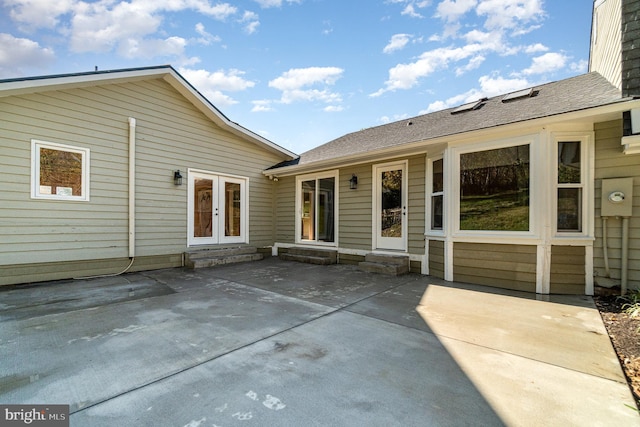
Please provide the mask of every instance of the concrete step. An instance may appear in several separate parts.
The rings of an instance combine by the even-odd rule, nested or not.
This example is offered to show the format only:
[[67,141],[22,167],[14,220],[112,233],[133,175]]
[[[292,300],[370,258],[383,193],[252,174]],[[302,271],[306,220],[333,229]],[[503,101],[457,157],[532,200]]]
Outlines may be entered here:
[[204,268],[242,262],[257,261],[263,259],[263,255],[257,252],[257,248],[250,246],[240,246],[238,247],[231,247],[215,248],[189,252],[185,253],[185,266],[189,268]]
[[404,255],[394,255],[374,253],[373,252],[365,255],[365,262],[389,264],[402,265],[409,265],[409,257]]
[[337,250],[326,249],[308,248],[292,247],[285,253],[279,254],[279,257],[284,260],[300,262],[321,265],[337,264]]
[[329,265],[337,263],[330,258],[326,257],[310,256],[294,254],[284,253],[278,256],[280,259],[288,261],[293,261],[311,264],[320,265]]
[[392,255],[372,253],[368,253],[365,257],[365,261],[358,264],[359,269],[362,271],[396,276],[409,273],[410,269],[409,257],[402,255]]
[[226,256],[231,255],[250,254],[257,253],[257,248],[253,246],[241,245],[243,246],[228,246],[216,248],[210,248],[191,251],[186,253],[186,256],[192,260],[202,258],[208,258],[214,256]]

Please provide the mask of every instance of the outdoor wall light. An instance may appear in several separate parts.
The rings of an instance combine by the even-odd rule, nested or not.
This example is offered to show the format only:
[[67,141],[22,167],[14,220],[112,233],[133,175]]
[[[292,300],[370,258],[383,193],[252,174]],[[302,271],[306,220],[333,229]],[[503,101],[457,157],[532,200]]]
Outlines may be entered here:
[[350,187],[351,190],[357,189],[358,179],[356,175],[354,173],[349,181]]
[[183,184],[182,183],[183,178],[180,172],[180,170],[176,170],[174,173],[174,177],[173,177],[175,186],[179,186]]

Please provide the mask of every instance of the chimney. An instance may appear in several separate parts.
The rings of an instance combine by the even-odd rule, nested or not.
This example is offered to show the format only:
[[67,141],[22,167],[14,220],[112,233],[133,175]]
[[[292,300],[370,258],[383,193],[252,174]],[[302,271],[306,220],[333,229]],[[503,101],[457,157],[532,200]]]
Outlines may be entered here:
[[622,63],[622,97],[640,96],[640,0],[622,0],[622,19],[621,23]]

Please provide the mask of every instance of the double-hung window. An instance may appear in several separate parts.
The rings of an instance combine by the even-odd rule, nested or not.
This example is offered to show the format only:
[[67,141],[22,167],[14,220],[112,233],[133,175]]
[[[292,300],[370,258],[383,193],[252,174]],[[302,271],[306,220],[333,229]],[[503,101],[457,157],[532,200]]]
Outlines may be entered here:
[[583,141],[579,139],[557,140],[557,200],[556,219],[557,233],[563,233],[572,232],[579,233],[583,231],[583,205],[585,174],[584,159],[585,149]]
[[326,173],[326,174],[298,177],[297,182],[297,202],[298,206],[297,233],[297,241],[308,243],[333,244],[336,240],[337,187],[338,177],[337,172]]
[[32,140],[32,174],[31,197],[39,199],[78,201],[89,201],[89,149],[35,140]]
[[431,222],[430,226],[431,230],[443,230],[444,222],[444,164],[443,159],[433,160],[431,164],[431,180],[430,184],[431,196]]

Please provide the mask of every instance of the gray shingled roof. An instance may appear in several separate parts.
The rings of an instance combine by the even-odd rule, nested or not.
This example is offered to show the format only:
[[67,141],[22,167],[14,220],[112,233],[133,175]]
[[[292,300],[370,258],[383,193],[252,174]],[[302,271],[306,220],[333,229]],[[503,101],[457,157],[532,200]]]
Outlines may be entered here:
[[[501,102],[505,95],[496,96],[485,101],[478,109],[451,114],[456,107],[350,133],[304,153],[300,157],[298,165],[350,156],[415,142],[426,141],[435,138],[504,125],[596,107],[622,101],[620,92],[598,73],[594,72],[575,77],[534,87],[534,96]],[[276,165],[280,167],[287,165]]]

